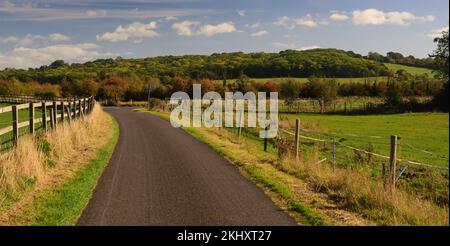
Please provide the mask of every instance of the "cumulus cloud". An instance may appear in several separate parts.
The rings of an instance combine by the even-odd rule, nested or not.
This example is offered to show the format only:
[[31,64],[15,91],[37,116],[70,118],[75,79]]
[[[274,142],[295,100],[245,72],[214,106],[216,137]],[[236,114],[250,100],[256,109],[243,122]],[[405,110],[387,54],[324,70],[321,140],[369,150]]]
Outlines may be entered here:
[[128,26],[124,27],[121,25],[116,28],[113,32],[107,32],[101,35],[96,35],[96,39],[99,41],[111,41],[109,42],[125,41],[129,39],[140,40],[138,39],[156,37],[160,34],[153,30],[157,28],[156,22],[153,21],[146,24],[138,22],[134,22]]
[[17,47],[20,46],[29,46],[33,44],[37,41],[58,42],[70,41],[70,37],[67,36],[59,33],[53,33],[49,35],[41,35],[27,34],[26,36],[22,37],[12,36],[4,37],[0,37],[0,43],[7,44],[12,44]]
[[441,37],[443,32],[446,31],[448,32],[449,31],[449,27],[447,27],[449,26],[437,29],[431,30],[431,32],[427,34],[428,37],[433,38]]
[[206,25],[200,26],[198,33],[200,35],[204,35],[208,37],[213,36],[217,34],[225,33],[229,33],[237,31],[232,21],[229,22],[225,22],[215,25],[208,24]]
[[70,38],[68,36],[58,33],[52,33],[54,34],[50,34],[49,37],[50,40],[53,41],[57,42],[70,41]]
[[183,36],[190,36],[201,35],[209,37],[213,36],[217,34],[226,33],[236,32],[237,30],[233,22],[229,21],[230,22],[225,22],[214,25],[210,24],[202,25],[198,22],[190,21],[186,20],[186,21],[175,23],[171,27],[176,30],[177,34]]
[[176,30],[177,34],[183,36],[191,36],[195,35],[195,31],[193,30],[195,26],[199,25],[199,22],[190,21],[186,20],[186,21],[175,23],[172,26],[172,28]]
[[97,50],[99,46],[92,43],[80,43],[82,44],[64,45],[53,45],[37,48],[18,47],[4,54],[0,54],[0,70],[8,67],[13,68],[21,68],[25,69],[31,67],[37,67],[49,64],[58,59],[62,59],[68,62],[84,62],[98,58],[115,56],[118,54],[110,53],[102,53]]
[[273,24],[277,26],[281,26],[287,29],[291,30],[298,26],[310,27],[314,27],[318,26],[318,24],[313,18],[310,14],[308,14],[304,16],[299,18],[290,18],[286,16],[279,17]]
[[345,21],[349,19],[349,17],[343,12],[336,11],[332,11],[330,16],[329,18],[334,21]]
[[261,30],[263,31],[259,31],[251,34],[252,37],[258,37],[270,34],[265,30]]
[[400,12],[396,11],[392,12],[384,12],[380,10],[375,9],[371,9],[361,10],[357,10],[353,11],[352,16],[352,22],[356,25],[381,25],[385,24],[394,25],[399,25],[403,26],[408,25],[414,22],[427,22],[434,21],[434,16],[428,15],[430,16],[416,16],[409,12],[404,11]]

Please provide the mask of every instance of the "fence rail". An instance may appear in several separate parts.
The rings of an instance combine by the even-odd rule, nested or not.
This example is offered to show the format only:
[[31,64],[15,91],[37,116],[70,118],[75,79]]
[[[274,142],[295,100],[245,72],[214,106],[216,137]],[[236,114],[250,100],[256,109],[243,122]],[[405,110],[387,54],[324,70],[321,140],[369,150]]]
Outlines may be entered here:
[[[59,98],[59,100],[55,100],[54,98],[50,101],[40,97],[18,96],[0,95],[0,102],[14,103],[28,101],[25,103],[2,107],[0,109],[0,140],[6,135],[10,134],[11,136],[6,142],[12,142],[16,146],[18,143],[19,135],[21,130],[27,127],[29,128],[28,133],[34,135],[37,124],[41,124],[43,129],[43,130],[54,129],[57,125],[63,123],[66,119],[69,123],[72,119],[81,118],[92,112],[95,102],[94,98],[92,97],[78,99],[70,98]],[[28,110],[28,116],[23,116],[23,111]],[[36,116],[36,109],[40,110],[40,116]],[[4,143],[3,139],[0,143],[0,148]],[[19,118],[19,113],[21,112],[23,117]]]

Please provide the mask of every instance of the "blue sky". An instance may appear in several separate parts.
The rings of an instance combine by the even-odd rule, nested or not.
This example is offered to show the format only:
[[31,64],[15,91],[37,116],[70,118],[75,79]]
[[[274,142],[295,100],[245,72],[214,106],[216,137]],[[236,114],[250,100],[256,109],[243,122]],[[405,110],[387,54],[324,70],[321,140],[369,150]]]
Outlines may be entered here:
[[363,0],[277,0],[230,0],[226,1],[204,0],[136,0],[132,1],[110,0],[12,0],[6,1],[0,0],[0,70],[6,67],[27,68],[48,64],[56,59],[63,59],[69,62],[82,62],[99,58],[122,56],[128,58],[164,55],[201,54],[237,51],[251,52],[258,51],[276,52],[287,49],[307,49],[317,47],[350,50],[363,54],[374,51],[384,54],[389,51],[395,51],[420,57],[426,57],[434,48],[433,39],[441,30],[448,29],[449,11],[449,2],[445,0]]

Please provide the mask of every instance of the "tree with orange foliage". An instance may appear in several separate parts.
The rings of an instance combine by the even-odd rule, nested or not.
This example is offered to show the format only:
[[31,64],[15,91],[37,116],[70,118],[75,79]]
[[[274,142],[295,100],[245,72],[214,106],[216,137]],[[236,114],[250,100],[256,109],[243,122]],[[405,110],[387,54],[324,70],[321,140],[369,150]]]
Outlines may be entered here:
[[101,98],[108,99],[112,99],[116,102],[120,100],[123,96],[127,88],[128,82],[128,81],[121,77],[117,76],[110,76],[101,82],[100,88],[99,91],[99,95]]
[[172,85],[172,92],[182,91],[184,92],[188,92],[191,88],[191,84],[189,80],[185,78],[176,76],[178,77],[171,78],[170,84]]
[[263,86],[263,90],[267,93],[274,92],[278,92],[280,91],[280,87],[279,84],[276,83],[272,81],[267,81]]
[[[204,94],[208,92],[213,91],[215,90],[215,86],[212,80],[208,79],[197,79],[192,81],[192,84],[200,84],[201,86],[201,90],[202,94]],[[192,90],[192,88],[189,89]]]

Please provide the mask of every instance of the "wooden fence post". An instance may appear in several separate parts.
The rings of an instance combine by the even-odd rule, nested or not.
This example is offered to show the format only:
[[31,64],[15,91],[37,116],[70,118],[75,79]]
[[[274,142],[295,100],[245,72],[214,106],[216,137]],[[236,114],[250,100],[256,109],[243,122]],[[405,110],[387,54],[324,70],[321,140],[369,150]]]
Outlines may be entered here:
[[345,100],[344,105],[344,112],[347,113],[347,103]]
[[19,121],[18,114],[18,110],[17,105],[13,105],[12,108],[12,114],[13,132],[13,141],[14,145],[17,145],[19,136],[18,121]]
[[35,130],[34,123],[35,113],[35,109],[32,101],[31,103],[30,101],[29,106],[29,128],[30,134],[34,134]]
[[77,109],[77,102],[75,99],[73,102],[73,119],[76,119],[77,115],[76,111]]
[[60,107],[60,112],[61,120],[60,120],[62,124],[64,122],[64,118],[65,112],[64,107],[65,109],[64,103],[64,99],[62,102],[61,100]]
[[53,122],[55,128],[57,124],[57,105],[56,101],[53,101],[53,113],[52,111],[53,115]]
[[394,189],[395,191],[396,175],[396,163],[397,155],[396,157],[397,147],[397,143],[398,137],[394,135],[389,139],[391,139],[390,148],[390,183],[392,192]]
[[83,115],[86,115],[86,110],[87,112],[86,107],[86,98],[83,98]]
[[268,126],[265,127],[265,131],[264,146],[264,151],[267,152],[268,138],[268,133],[267,135],[268,127]]
[[50,125],[51,129],[54,129],[55,128],[54,119],[54,109],[52,106],[49,110],[50,118]]
[[67,113],[67,117],[69,124],[71,121],[71,102],[69,101],[66,109]]
[[333,139],[332,146],[332,156],[333,168],[333,172],[335,172],[336,168],[336,143],[335,139]]
[[238,143],[240,143],[241,133],[242,131],[243,111],[241,111],[239,116],[238,131]]
[[295,154],[297,162],[299,159],[299,136],[300,132],[299,134],[300,126],[300,120],[298,119],[296,119],[295,130]]
[[79,108],[79,116],[81,119],[82,115],[82,101],[81,98],[78,102]]
[[46,132],[47,128],[47,116],[46,105],[45,100],[44,103],[43,101],[41,105],[42,111],[42,120],[43,128]]

